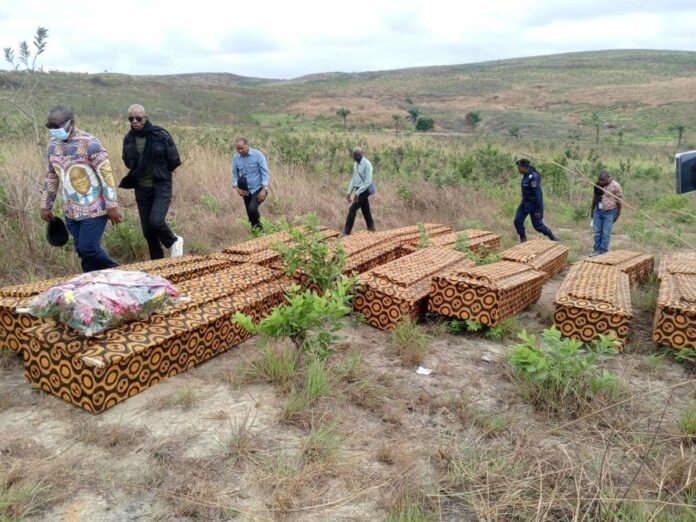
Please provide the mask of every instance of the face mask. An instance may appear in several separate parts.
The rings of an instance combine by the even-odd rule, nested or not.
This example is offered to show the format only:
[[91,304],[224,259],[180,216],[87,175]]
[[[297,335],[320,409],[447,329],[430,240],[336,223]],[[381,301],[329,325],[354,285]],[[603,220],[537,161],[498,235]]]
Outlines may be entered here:
[[69,136],[69,133],[65,128],[61,127],[57,129],[49,129],[49,131],[52,137],[62,141],[66,141]]
[[58,129],[49,129],[49,131],[52,137],[57,139],[63,141],[67,140],[69,134],[64,128],[60,128]]

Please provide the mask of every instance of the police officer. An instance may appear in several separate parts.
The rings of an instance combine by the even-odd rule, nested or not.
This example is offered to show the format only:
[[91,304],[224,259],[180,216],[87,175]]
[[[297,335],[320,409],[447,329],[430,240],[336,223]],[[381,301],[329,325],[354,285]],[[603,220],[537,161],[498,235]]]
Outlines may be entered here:
[[553,241],[560,241],[547,226],[543,222],[543,196],[541,186],[541,179],[540,175],[528,159],[521,159],[516,162],[518,172],[522,175],[521,183],[522,201],[517,209],[514,221],[514,225],[522,243],[527,240],[524,222],[527,216],[531,214],[532,224],[535,230],[543,234]]

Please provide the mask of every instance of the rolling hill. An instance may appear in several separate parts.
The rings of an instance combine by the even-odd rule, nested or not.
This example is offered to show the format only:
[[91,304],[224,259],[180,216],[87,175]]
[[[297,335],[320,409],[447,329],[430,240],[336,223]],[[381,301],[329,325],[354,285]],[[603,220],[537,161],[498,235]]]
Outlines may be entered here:
[[[564,138],[569,134],[595,136],[590,120],[593,112],[597,112],[604,136],[627,141],[649,141],[672,140],[669,125],[678,122],[688,124],[696,115],[696,52],[624,50],[573,53],[451,66],[441,66],[357,73],[324,73],[287,80],[273,80],[241,77],[233,74],[207,73],[158,76],[131,76],[119,74],[88,74],[52,72],[41,75],[37,95],[46,106],[60,101],[73,104],[82,117],[115,119],[123,115],[128,104],[143,103],[158,121],[193,125],[288,126],[295,128],[340,128],[343,124],[335,114],[336,108],[345,107],[351,111],[347,124],[359,129],[379,130],[393,127],[392,115],[415,105],[426,115],[435,118],[437,130],[448,132],[472,132],[465,120],[468,111],[479,111],[483,119],[475,132],[507,133],[517,126],[521,135],[545,138]],[[7,82],[19,82],[21,73],[0,72],[0,93],[7,88]],[[0,111],[8,112],[8,105],[0,105]]]

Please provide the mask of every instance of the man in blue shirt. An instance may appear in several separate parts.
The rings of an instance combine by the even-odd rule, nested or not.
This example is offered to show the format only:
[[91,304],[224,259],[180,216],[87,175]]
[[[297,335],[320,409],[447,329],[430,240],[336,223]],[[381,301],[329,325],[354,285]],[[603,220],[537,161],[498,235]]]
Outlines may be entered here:
[[352,230],[358,209],[361,209],[366,223],[367,229],[375,232],[375,228],[372,216],[369,202],[370,190],[372,183],[373,168],[371,162],[363,156],[363,151],[359,146],[353,149],[352,154],[354,161],[353,175],[347,191],[347,200],[351,204],[343,232],[342,236],[350,235]]
[[522,200],[517,210],[514,221],[514,225],[522,243],[527,240],[524,222],[528,214],[531,215],[532,223],[535,230],[543,234],[553,241],[559,240],[548,227],[544,224],[543,219],[544,208],[543,205],[543,195],[541,187],[541,178],[539,174],[528,159],[521,159],[516,162],[518,172],[522,175],[521,184]]
[[258,150],[250,147],[247,138],[240,137],[235,142],[236,153],[234,155],[232,165],[232,177],[233,185],[237,192],[243,199],[250,224],[256,229],[261,229],[259,206],[267,198],[269,183],[269,175],[267,161],[264,155]]

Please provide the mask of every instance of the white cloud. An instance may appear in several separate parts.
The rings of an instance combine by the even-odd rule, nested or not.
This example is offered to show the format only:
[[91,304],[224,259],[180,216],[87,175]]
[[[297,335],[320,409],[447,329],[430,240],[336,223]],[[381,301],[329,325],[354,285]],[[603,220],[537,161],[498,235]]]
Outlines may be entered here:
[[135,74],[152,74],[221,71],[250,76],[284,78],[325,71],[357,71],[472,62],[509,57],[608,48],[696,49],[696,35],[692,29],[696,20],[696,7],[691,0],[666,0],[659,4],[630,0],[576,0],[572,3],[547,0],[490,0],[484,3],[452,2],[448,0],[354,0],[350,2],[256,0],[246,4],[215,0],[182,5],[145,0],[127,0],[107,4],[83,0],[62,3],[51,0],[25,0],[13,7],[5,0],[0,8],[0,47],[15,46],[20,39],[30,40],[37,25],[50,28],[49,45],[43,61],[45,68],[95,72],[106,70]]

